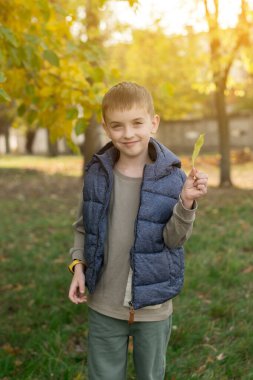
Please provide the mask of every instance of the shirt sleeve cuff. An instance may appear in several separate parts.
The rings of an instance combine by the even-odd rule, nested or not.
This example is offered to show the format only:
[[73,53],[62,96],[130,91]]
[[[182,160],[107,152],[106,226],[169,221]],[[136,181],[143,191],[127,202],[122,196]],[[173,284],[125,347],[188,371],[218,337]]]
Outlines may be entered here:
[[179,200],[175,206],[173,212],[179,219],[185,222],[189,222],[190,223],[194,221],[195,220],[195,216],[198,205],[196,201],[195,200],[191,209],[189,209],[185,208],[182,201],[181,197],[179,195]]
[[70,253],[72,260],[72,261],[76,259],[80,260],[85,262],[84,255],[84,250],[79,248],[71,248],[69,253]]

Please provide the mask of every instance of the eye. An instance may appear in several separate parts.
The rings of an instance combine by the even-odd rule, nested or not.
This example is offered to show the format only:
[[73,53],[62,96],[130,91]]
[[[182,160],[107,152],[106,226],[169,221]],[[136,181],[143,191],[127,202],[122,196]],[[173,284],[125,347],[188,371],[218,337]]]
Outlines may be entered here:
[[116,124],[110,127],[113,129],[118,129],[122,127],[120,124]]
[[136,122],[133,124],[138,125],[142,125],[144,123],[142,122]]

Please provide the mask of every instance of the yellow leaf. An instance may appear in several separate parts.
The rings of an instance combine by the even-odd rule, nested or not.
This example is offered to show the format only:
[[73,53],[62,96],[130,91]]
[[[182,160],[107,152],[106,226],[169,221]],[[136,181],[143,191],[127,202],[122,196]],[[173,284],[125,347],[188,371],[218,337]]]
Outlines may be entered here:
[[204,134],[200,134],[200,135],[197,140],[194,146],[194,150],[192,156],[192,167],[194,167],[195,161],[199,154],[201,148],[204,143]]
[[47,86],[43,87],[40,91],[40,94],[41,96],[46,98],[50,96],[55,94],[55,88],[53,87],[45,87]]

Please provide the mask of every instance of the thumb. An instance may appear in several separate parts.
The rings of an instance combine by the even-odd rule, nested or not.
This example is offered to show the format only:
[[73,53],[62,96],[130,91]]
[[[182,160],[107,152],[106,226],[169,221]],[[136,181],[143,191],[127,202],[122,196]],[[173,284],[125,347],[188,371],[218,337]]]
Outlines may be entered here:
[[192,168],[189,174],[188,173],[188,178],[190,178],[194,179],[194,177],[195,177],[197,173],[197,169],[193,167]]
[[79,292],[82,294],[86,293],[85,292],[85,287],[83,281],[79,282]]

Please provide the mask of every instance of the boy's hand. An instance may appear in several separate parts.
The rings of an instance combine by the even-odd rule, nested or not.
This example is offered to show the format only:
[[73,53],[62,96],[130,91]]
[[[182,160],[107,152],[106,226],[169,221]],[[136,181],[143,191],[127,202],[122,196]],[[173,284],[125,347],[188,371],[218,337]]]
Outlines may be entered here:
[[70,286],[69,293],[69,298],[73,303],[77,304],[87,302],[87,297],[83,294],[85,294],[85,276],[83,270],[83,265],[81,264],[77,264],[76,266],[75,264],[75,269],[72,281]]
[[181,193],[181,197],[183,204],[186,208],[191,209],[194,201],[195,200],[204,196],[207,192],[207,188],[208,178],[207,174],[200,172],[197,169],[193,168],[192,169],[187,178],[184,185]]

